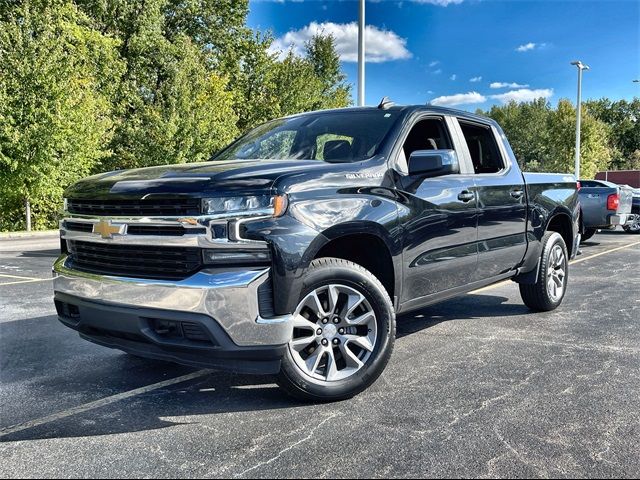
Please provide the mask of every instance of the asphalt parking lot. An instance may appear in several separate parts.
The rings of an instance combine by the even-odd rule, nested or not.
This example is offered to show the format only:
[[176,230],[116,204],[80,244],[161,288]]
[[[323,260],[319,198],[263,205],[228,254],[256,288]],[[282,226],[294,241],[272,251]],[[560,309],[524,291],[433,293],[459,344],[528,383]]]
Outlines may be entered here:
[[88,343],[57,322],[51,298],[50,267],[56,255],[57,240],[0,240],[0,477],[317,477],[638,477],[640,466],[640,237],[619,232],[600,233],[582,247],[582,254],[570,269],[570,284],[564,304],[554,312],[535,315],[522,304],[515,283],[503,283],[399,319],[395,352],[386,372],[373,387],[353,400],[329,405],[305,405],[289,399],[268,378],[204,371],[136,358]]

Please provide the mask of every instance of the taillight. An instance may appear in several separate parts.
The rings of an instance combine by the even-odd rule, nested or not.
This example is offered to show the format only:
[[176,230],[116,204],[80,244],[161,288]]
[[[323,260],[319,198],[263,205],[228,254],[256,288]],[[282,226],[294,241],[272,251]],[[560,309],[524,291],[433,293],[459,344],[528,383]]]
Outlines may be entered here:
[[607,208],[608,210],[617,211],[619,206],[619,202],[620,198],[618,193],[614,193],[616,194],[610,194],[607,199]]
[[578,191],[581,189],[581,185],[580,181],[577,181],[576,183],[576,187]]

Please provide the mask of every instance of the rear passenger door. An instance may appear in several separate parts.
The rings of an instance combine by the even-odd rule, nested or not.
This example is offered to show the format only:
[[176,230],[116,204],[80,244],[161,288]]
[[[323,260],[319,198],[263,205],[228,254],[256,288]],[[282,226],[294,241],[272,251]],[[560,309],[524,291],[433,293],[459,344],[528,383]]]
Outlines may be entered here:
[[478,219],[478,266],[473,280],[482,280],[508,272],[521,263],[527,247],[526,236],[526,224],[527,208],[525,186],[523,176],[517,165],[512,165],[499,133],[491,124],[459,118],[458,122],[474,171],[474,182],[477,199]]

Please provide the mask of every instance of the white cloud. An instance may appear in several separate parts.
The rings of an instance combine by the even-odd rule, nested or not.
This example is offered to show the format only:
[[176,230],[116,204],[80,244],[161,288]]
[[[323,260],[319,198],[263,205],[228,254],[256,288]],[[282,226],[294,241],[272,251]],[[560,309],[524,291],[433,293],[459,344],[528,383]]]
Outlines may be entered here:
[[470,82],[476,83],[482,81],[483,76],[477,76],[469,79]]
[[521,89],[517,90],[513,90],[502,94],[492,95],[489,97],[505,104],[514,101],[519,103],[522,102],[529,102],[541,98],[549,99],[554,93],[553,89]]
[[529,43],[521,45],[515,49],[519,52],[524,52],[535,49],[536,45],[536,43],[530,42]]
[[[282,58],[291,49],[295,55],[303,56],[305,48],[305,42],[309,41],[313,36],[321,34],[334,36],[336,49],[342,61],[349,62],[357,62],[358,27],[356,22],[341,24],[330,22],[319,23],[313,22],[299,30],[293,30],[278,38],[274,41],[270,48],[270,53],[278,53]],[[393,60],[406,59],[412,56],[406,47],[406,39],[400,37],[395,32],[368,25],[365,30],[366,62],[377,63]]]
[[434,67],[439,64],[440,64],[440,61],[435,60],[429,63],[429,67]]
[[440,106],[449,106],[464,105],[482,103],[486,101],[486,97],[477,92],[473,91],[474,92],[462,93],[446,96],[441,96],[431,100],[430,104]]
[[517,47],[515,51],[521,52],[525,52],[546,47],[548,45],[545,43],[540,43],[528,42],[530,43],[523,44]]
[[442,69],[438,69],[432,72],[434,74],[440,74],[442,73]]
[[491,89],[510,88],[526,88],[530,86],[527,84],[520,84],[513,82],[514,83],[502,82],[494,82],[489,85]]
[[457,77],[457,76],[458,75],[454,74],[450,76],[450,80],[455,81]]

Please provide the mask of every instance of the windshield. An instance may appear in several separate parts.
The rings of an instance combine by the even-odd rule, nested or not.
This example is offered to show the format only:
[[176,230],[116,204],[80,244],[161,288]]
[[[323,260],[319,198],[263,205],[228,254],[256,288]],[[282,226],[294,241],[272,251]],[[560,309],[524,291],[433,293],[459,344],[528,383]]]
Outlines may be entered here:
[[370,110],[364,111],[322,112],[275,120],[266,123],[252,130],[215,156],[212,160],[257,159],[278,160],[282,159],[319,160],[329,162],[349,162],[367,159],[376,154],[399,115],[399,111]]

